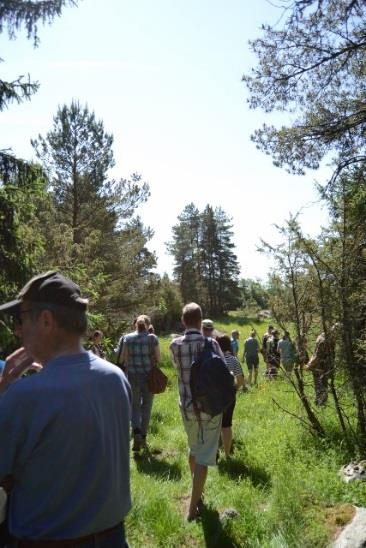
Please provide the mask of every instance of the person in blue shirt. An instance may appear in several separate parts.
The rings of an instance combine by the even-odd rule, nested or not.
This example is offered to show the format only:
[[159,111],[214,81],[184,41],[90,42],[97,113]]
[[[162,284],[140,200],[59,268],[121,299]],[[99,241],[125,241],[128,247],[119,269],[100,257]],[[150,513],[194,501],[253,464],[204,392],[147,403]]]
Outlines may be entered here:
[[[130,508],[129,453],[130,388],[127,379],[120,369],[83,348],[80,342],[87,328],[87,300],[82,298],[78,286],[57,272],[49,272],[31,279],[15,300],[0,307],[0,311],[12,315],[16,326],[16,334],[21,338],[23,346],[7,358],[3,374],[0,378],[0,481],[13,479],[13,487],[10,493],[8,523],[17,547],[63,546],[121,548],[126,547],[123,520]],[[24,378],[19,378],[36,361],[44,367],[40,373]]]
[[240,334],[238,330],[233,330],[231,333],[231,350],[232,354],[236,357],[238,356],[239,348],[239,342]]

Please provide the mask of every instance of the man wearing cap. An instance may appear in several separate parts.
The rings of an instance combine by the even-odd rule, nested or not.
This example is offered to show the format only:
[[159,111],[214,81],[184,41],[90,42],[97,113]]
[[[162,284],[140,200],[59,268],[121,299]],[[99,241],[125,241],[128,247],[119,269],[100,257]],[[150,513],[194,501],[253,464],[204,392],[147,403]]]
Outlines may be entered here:
[[[123,519],[130,508],[129,461],[130,388],[124,375],[118,368],[83,348],[80,341],[87,327],[87,301],[81,297],[78,286],[57,272],[49,272],[32,279],[22,290],[17,299],[0,307],[0,311],[9,314],[14,318],[16,334],[21,338],[23,346],[8,357],[0,383],[0,479],[12,477],[14,485],[10,495],[9,514],[9,528],[18,548],[86,547],[121,548],[125,546]],[[17,380],[34,360],[43,366],[41,373]]]
[[202,333],[204,337],[214,337],[214,325],[212,320],[210,319],[203,319],[202,322]]

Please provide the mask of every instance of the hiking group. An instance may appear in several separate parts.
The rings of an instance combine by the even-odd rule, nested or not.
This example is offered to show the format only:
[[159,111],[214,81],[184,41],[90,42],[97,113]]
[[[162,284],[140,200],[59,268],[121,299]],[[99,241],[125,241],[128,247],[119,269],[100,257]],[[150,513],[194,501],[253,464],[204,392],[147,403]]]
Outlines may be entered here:
[[[32,278],[13,301],[0,306],[0,311],[12,318],[14,331],[23,345],[7,358],[0,379],[0,523],[0,546],[23,548],[121,548],[127,546],[123,521],[131,506],[129,464],[131,427],[134,455],[146,448],[153,401],[152,375],[159,372],[160,353],[159,341],[147,315],[139,315],[133,323],[134,331],[121,337],[117,349],[119,368],[107,361],[102,348],[102,332],[97,330],[92,334],[89,352],[81,345],[87,329],[87,300],[82,297],[78,285],[59,273],[52,271]],[[174,338],[170,346],[171,360],[177,372],[181,419],[187,437],[189,466],[192,482],[187,520],[192,521],[200,515],[204,506],[204,491],[208,467],[217,464],[220,437],[225,457],[230,458],[232,443],[232,419],[235,407],[237,389],[245,383],[239,359],[239,332],[235,329],[230,336],[216,333],[212,320],[202,320],[202,310],[197,303],[188,303],[182,310],[183,335]],[[271,325],[260,346],[254,330],[244,344],[243,359],[247,364],[250,384],[257,384],[260,351],[264,356],[268,378],[275,376],[280,363],[289,375],[294,365],[291,340],[287,331],[280,341],[277,333]],[[327,382],[319,372],[326,352],[332,351],[330,341],[320,335],[313,358],[309,361],[304,340],[297,355],[317,376],[318,403],[326,402]]]

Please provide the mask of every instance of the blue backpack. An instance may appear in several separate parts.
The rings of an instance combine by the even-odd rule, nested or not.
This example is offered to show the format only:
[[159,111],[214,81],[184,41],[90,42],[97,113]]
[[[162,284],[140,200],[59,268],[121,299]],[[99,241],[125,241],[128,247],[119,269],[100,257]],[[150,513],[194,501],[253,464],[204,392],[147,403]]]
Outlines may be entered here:
[[236,392],[235,386],[234,377],[230,372],[223,358],[216,353],[212,344],[212,339],[206,337],[204,347],[201,353],[192,363],[190,377],[190,387],[192,395],[192,402],[195,413],[197,414],[201,411],[213,417],[221,413],[234,401]]

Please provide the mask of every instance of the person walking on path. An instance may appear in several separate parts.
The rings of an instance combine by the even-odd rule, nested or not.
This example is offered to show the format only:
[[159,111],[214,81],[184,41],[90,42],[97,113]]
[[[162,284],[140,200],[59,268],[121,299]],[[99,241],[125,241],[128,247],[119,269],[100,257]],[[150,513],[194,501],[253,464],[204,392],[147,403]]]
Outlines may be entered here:
[[243,359],[243,363],[245,359],[247,365],[249,374],[249,378],[248,379],[249,385],[252,385],[253,373],[254,371],[254,385],[257,385],[258,372],[259,366],[259,353],[260,349],[258,340],[257,340],[255,331],[252,329],[250,337],[246,339],[244,346]]
[[296,355],[295,360],[296,366],[299,370],[301,377],[303,374],[303,370],[304,366],[306,366],[310,359],[309,354],[307,348],[307,339],[305,335],[301,335],[296,338]]
[[[10,314],[14,319],[16,332],[24,345],[8,357],[0,382],[0,480],[13,479],[13,485],[9,500],[9,528],[17,548],[60,548],[66,545],[87,548],[97,545],[101,548],[122,548],[126,546],[123,520],[130,508],[129,453],[130,387],[124,374],[114,365],[83,349],[81,342],[87,327],[87,300],[82,298],[78,286],[57,272],[48,272],[30,280],[15,300],[0,306],[0,312]],[[33,362],[37,362],[44,367],[38,374],[20,378]]]
[[[229,370],[235,378],[235,385],[237,389],[244,384],[244,375],[240,364],[237,358],[232,354],[231,341],[229,335],[222,335],[216,338],[224,355],[225,362]],[[232,418],[236,403],[236,397],[230,406],[224,410],[222,420],[221,434],[222,442],[226,458],[229,458],[231,452],[233,435],[232,437]]]
[[268,370],[268,362],[267,347],[267,343],[269,339],[272,335],[274,328],[272,325],[268,325],[268,329],[264,334],[262,340],[262,346],[261,350],[263,357],[263,359],[266,365],[266,366]]
[[150,319],[145,315],[140,315],[136,321],[136,332],[125,335],[121,359],[121,362],[125,364],[132,392],[132,413],[131,422],[133,437],[133,445],[132,450],[138,452],[141,448],[145,449],[153,402],[153,395],[150,391],[148,385],[149,374],[152,368],[160,362],[160,351],[158,339],[156,335],[147,333],[150,325]]
[[274,329],[271,334],[267,340],[266,347],[267,367],[270,372],[273,376],[277,376],[277,371],[280,365],[280,356],[278,348],[279,337],[279,333],[277,329]]
[[[213,417],[201,411],[198,417],[193,408],[192,397],[190,386],[190,376],[192,363],[201,353],[204,347],[205,339],[201,332],[202,324],[202,309],[197,303],[191,303],[184,306],[182,314],[182,322],[185,327],[184,335],[173,340],[170,346],[173,364],[178,373],[179,403],[183,424],[187,435],[189,450],[189,463],[192,479],[192,488],[189,509],[187,519],[190,521],[195,519],[199,514],[207,475],[208,467],[216,464],[216,455],[220,436],[222,417],[222,413]],[[223,356],[219,346],[216,340],[212,340],[213,350],[219,355]]]
[[233,330],[231,333],[231,344],[232,354],[236,357],[238,356],[239,350],[239,342],[240,334],[238,330]]
[[105,359],[105,353],[102,348],[102,345],[101,345],[103,337],[103,333],[99,330],[95,330],[93,334],[90,349],[93,353],[100,357],[100,358]]
[[204,337],[214,337],[216,336],[215,331],[214,324],[212,320],[208,319],[204,319],[203,321],[202,319],[202,333]]
[[284,331],[283,337],[279,340],[278,345],[278,349],[280,357],[280,362],[287,376],[291,376],[294,367],[295,357],[295,350],[294,345],[291,339],[289,331]]
[[328,397],[328,392],[329,388],[328,383],[334,372],[335,344],[336,340],[335,338],[339,328],[339,324],[335,324],[328,332],[328,337],[323,331],[317,338],[314,352],[305,369],[312,372],[313,376],[315,393],[315,399],[316,405],[321,406],[326,404]]

